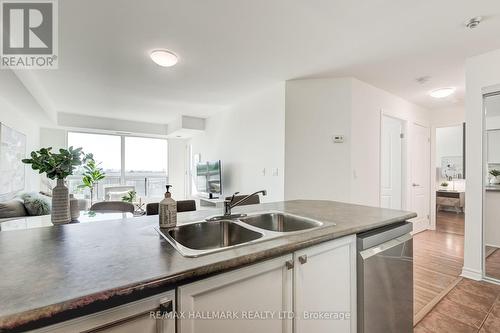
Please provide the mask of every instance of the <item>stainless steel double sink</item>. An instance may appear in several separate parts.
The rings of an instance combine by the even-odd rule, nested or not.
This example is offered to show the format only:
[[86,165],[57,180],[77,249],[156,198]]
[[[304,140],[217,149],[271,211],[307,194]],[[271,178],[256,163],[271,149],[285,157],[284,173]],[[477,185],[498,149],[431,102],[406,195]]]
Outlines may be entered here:
[[238,218],[209,220],[194,222],[182,225],[169,229],[156,228],[157,231],[178,251],[185,257],[195,257],[221,251],[248,244],[266,240],[319,227],[323,224],[315,220],[277,211],[257,213],[249,215],[244,215]]

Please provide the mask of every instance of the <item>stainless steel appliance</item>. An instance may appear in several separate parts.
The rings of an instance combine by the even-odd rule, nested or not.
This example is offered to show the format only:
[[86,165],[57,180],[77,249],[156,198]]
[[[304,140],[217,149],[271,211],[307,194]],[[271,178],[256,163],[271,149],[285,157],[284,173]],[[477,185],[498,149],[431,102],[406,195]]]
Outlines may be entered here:
[[358,253],[357,257],[358,327],[358,333],[413,333],[413,242],[411,234],[412,224],[408,222],[398,224],[380,228],[363,233],[357,235],[357,245]]

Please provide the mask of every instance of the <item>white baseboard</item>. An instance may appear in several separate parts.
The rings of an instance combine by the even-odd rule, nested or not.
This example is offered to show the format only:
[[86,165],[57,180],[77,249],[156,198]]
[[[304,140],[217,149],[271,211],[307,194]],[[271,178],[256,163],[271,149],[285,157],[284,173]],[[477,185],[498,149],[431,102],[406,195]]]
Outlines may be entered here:
[[500,285],[500,280],[493,278],[488,277],[484,277],[483,281],[484,281],[495,284]]
[[479,281],[483,279],[483,275],[481,270],[476,270],[464,267],[463,266],[461,276],[467,278],[474,280]]

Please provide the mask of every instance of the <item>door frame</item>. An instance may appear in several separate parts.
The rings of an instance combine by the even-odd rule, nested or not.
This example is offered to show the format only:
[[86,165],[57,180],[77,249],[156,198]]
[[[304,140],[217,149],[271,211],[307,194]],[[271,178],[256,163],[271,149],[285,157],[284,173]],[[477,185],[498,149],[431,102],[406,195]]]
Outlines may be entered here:
[[381,110],[380,117],[380,124],[379,147],[379,206],[381,206],[382,196],[382,163],[383,159],[382,152],[382,145],[384,130],[384,118],[390,118],[396,120],[400,122],[402,126],[402,133],[403,135],[401,149],[401,157],[402,161],[401,166],[401,209],[404,210],[408,208],[408,202],[409,204],[408,195],[408,174],[408,165],[408,120],[395,116],[385,111]]
[[[430,182],[431,180],[430,189],[430,204],[431,208],[430,217],[430,223],[429,230],[435,230],[436,228],[437,211],[436,208],[436,191],[438,187],[436,179],[436,169],[435,171],[437,160],[437,137],[436,133],[438,128],[455,127],[464,125],[465,121],[459,121],[457,122],[450,122],[435,124],[432,125],[431,130],[431,159]],[[465,138],[464,136],[463,145],[463,149],[465,152]],[[466,170],[465,167],[465,162],[464,165],[464,170]]]

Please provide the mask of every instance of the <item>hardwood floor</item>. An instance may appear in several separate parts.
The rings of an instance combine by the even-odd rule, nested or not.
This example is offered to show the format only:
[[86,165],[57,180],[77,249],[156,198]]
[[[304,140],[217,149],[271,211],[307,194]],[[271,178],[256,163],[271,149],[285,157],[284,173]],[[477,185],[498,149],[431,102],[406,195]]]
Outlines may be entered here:
[[464,213],[458,214],[454,212],[442,211],[438,211],[436,217],[436,231],[441,232],[452,233],[464,236]]
[[458,281],[463,265],[463,246],[464,242],[463,231],[464,218],[462,214],[443,212],[439,212],[437,220],[436,231],[427,230],[414,236],[414,305],[415,323],[422,319],[425,315]]
[[475,281],[467,279],[462,279],[420,322],[414,329],[414,333],[454,333],[469,332],[474,333],[478,332],[483,333],[495,333],[500,332],[500,286],[481,281]]

